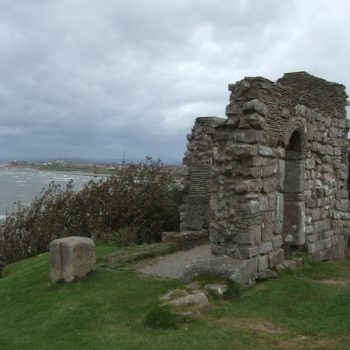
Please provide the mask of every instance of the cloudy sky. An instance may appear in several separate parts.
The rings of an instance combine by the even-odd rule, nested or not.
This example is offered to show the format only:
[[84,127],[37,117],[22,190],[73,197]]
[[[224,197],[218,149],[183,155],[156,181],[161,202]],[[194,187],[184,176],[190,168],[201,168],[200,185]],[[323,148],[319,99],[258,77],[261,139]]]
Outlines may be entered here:
[[241,79],[245,76],[263,76],[275,81],[285,72],[305,70],[312,74],[350,86],[349,60],[350,56],[350,28],[349,24],[350,4],[347,0],[174,0],[0,0],[0,159],[28,159],[74,157],[105,159],[121,158],[125,152],[126,158],[143,159],[147,155],[169,162],[180,161],[186,145],[185,134],[189,132],[196,117],[210,115],[223,116],[228,99],[227,84]]

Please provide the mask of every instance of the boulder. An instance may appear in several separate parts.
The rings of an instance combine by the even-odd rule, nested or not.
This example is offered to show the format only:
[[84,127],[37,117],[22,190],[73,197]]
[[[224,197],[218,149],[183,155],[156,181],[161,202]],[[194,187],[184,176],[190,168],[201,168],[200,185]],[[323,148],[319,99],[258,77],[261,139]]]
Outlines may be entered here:
[[89,272],[94,269],[96,261],[95,245],[92,239],[85,237],[73,236],[55,240],[50,243],[50,277],[52,282],[55,283],[61,280],[65,282],[71,282],[75,279],[85,276]]

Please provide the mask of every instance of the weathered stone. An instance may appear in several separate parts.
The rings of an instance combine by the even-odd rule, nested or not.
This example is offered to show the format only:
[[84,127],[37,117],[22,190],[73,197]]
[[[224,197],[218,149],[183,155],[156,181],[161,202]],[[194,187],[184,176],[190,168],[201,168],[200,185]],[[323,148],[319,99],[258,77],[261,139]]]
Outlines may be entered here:
[[295,270],[297,268],[297,264],[296,261],[292,260],[286,260],[276,266],[276,270],[277,272],[281,272],[283,270],[287,268],[293,270]]
[[274,250],[275,249],[282,247],[283,243],[283,237],[280,233],[279,235],[273,236],[272,241]]
[[243,260],[233,259],[226,256],[212,256],[204,258],[200,258],[196,260],[191,264],[185,267],[185,270],[183,278],[187,281],[197,276],[204,274],[210,274],[219,276],[225,279],[230,279],[234,281],[243,285],[249,284],[251,280],[253,280],[257,277],[258,261],[256,258],[248,260]]
[[270,241],[266,242],[262,242],[259,246],[259,254],[266,254],[272,250],[273,248],[272,242]]
[[264,178],[262,183],[263,191],[263,192],[268,193],[276,191],[279,189],[279,180],[277,176],[270,176],[272,177]]
[[209,285],[205,285],[205,291],[215,294],[217,296],[221,296],[228,290],[228,286],[225,284],[207,284]]
[[248,228],[247,231],[242,231],[237,233],[234,238],[235,242],[240,244],[259,245],[261,241],[261,226],[256,226],[254,227]]
[[94,243],[91,238],[72,236],[55,240],[50,243],[50,275],[51,281],[55,283],[61,280],[68,282],[72,282],[74,279],[84,277],[89,272],[95,268],[96,259]]
[[276,212],[275,221],[275,231],[278,235],[279,234],[282,232],[283,225],[284,209],[284,199],[283,194],[279,193],[277,193],[276,196],[276,205],[275,214]]
[[258,278],[259,280],[263,280],[271,278],[275,278],[278,277],[278,274],[274,271],[270,269],[265,269],[267,270],[264,270],[260,272],[259,273]]
[[233,144],[227,147],[227,153],[232,156],[240,158],[241,157],[250,157],[257,156],[258,152],[257,151],[257,146],[253,145],[239,144]]
[[268,262],[269,268],[272,268],[283,262],[284,258],[284,252],[281,248],[269,253],[268,258]]
[[294,262],[295,261],[297,269],[298,268],[299,268],[303,266],[303,258],[293,258]]
[[170,291],[160,298],[160,300],[164,302],[168,302],[175,299],[189,295],[189,294],[186,290],[180,289],[176,289]]
[[257,99],[252,99],[254,100],[249,101],[244,104],[243,109],[244,113],[258,113],[263,116],[266,116],[268,112],[268,109],[266,105]]
[[261,156],[268,157],[272,157],[273,155],[273,151],[270,147],[264,146],[259,146],[258,149],[258,154]]
[[260,115],[257,113],[253,113],[255,114],[251,114],[247,117],[247,121],[250,127],[260,130],[260,129],[265,130],[269,129],[265,119]]
[[192,305],[196,305],[202,308],[208,307],[209,303],[208,299],[204,293],[198,293],[194,294],[191,294],[180,297],[170,301],[168,303],[177,307],[184,306]]
[[266,270],[268,267],[268,257],[267,255],[263,255],[258,257],[258,271],[260,272]]

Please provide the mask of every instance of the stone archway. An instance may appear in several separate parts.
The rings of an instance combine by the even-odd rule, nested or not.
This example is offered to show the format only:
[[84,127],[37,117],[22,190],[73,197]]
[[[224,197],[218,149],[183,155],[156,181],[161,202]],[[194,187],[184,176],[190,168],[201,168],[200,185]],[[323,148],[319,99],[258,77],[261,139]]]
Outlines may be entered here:
[[303,193],[304,191],[304,174],[305,168],[303,148],[303,137],[298,128],[292,132],[285,150],[285,173],[282,192],[284,193],[284,201],[283,230],[284,246],[287,247],[299,246],[305,244],[305,205]]

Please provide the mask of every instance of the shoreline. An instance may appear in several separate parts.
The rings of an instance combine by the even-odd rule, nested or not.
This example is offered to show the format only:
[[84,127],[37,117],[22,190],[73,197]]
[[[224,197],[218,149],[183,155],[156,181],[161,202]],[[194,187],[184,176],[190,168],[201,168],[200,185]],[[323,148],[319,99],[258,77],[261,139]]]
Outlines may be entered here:
[[68,170],[64,169],[60,170],[42,169],[38,169],[33,167],[22,167],[0,166],[0,172],[1,170],[14,171],[30,171],[34,173],[44,172],[47,173],[54,173],[67,175],[84,176],[97,178],[95,177],[109,177],[113,175],[114,174],[100,173],[87,172],[76,170]]

